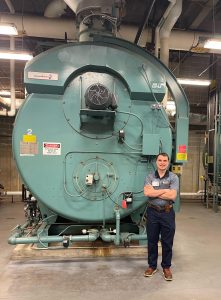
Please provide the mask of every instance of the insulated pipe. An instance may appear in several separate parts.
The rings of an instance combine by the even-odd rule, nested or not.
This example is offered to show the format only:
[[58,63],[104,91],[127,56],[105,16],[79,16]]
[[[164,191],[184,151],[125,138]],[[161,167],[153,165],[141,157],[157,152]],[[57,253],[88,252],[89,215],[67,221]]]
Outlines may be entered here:
[[0,97],[0,106],[5,107],[3,108],[9,109],[10,107],[10,105],[5,98]]
[[48,38],[61,39],[65,39],[65,32],[67,32],[68,39],[77,39],[77,34],[76,25],[74,20],[58,18],[49,18],[37,16],[25,15],[24,16],[17,14],[12,14],[0,13],[0,22],[11,23],[15,24],[19,32],[24,32],[24,35],[28,36]]
[[169,40],[172,28],[173,28],[182,11],[182,0],[177,0],[175,5],[173,6],[168,15],[168,16],[160,30],[160,42],[161,48],[160,55],[160,59],[168,68],[169,60]]
[[[0,106],[2,105],[4,107],[8,109],[9,107],[10,109],[11,103],[11,98],[0,97]],[[15,101],[15,108],[18,109],[19,109],[22,104],[24,101],[24,99],[20,99],[16,98]]]
[[64,14],[67,7],[63,0],[54,0],[48,4],[44,12],[44,16],[50,18],[57,18]]
[[155,30],[155,55],[158,59],[159,40],[159,33],[161,28],[169,14],[173,6],[175,5],[176,1],[177,0],[169,0],[170,3],[163,15],[157,26]]
[[[55,236],[29,237],[21,237],[21,233],[16,233],[10,237],[9,236],[8,243],[14,245],[19,244],[23,244],[42,243],[47,243],[63,242],[67,240],[67,239],[71,242],[80,242],[82,241],[91,242],[95,241],[98,237],[99,236],[99,232],[98,231],[96,232],[90,233],[87,235],[81,235],[71,236],[73,235],[67,236]],[[28,226],[27,224],[26,227]],[[23,229],[25,228],[24,226]]]
[[[15,116],[16,111],[15,106],[15,60],[10,59],[10,79],[11,97],[11,104],[10,111],[7,111],[7,115],[10,116]],[[10,37],[10,50],[15,50],[15,39],[14,37]]]
[[[74,20],[66,19],[62,18],[48,18],[36,16],[13,14],[0,13],[0,22],[11,23],[15,24],[19,32],[25,31],[26,36],[35,37],[49,38],[54,39],[65,39],[65,31],[67,34],[68,40],[77,40],[78,34]],[[169,40],[169,48],[175,50],[185,51],[189,51],[192,46],[198,43],[200,37],[209,38],[215,37],[213,33],[209,33],[193,31],[172,30]],[[117,35],[120,38],[124,39],[133,43],[135,37],[137,32],[138,28],[137,26],[121,24],[120,29]],[[145,48],[146,42],[151,42],[151,32],[148,28],[144,30],[140,40],[138,45]],[[204,53],[221,53],[221,50],[209,49],[204,49]]]
[[5,0],[5,2],[9,9],[10,13],[14,14],[15,12],[15,10],[11,1],[12,0]]
[[6,191],[2,193],[2,195],[7,196],[22,196],[22,191]]

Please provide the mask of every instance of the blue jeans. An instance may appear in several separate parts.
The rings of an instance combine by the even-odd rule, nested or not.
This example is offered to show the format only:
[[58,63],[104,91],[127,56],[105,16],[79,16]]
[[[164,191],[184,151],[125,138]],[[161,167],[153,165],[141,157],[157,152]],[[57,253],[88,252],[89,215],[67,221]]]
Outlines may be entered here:
[[159,212],[153,208],[149,207],[147,209],[147,228],[148,250],[148,263],[151,268],[155,269],[157,268],[158,250],[158,242],[161,238],[162,252],[162,260],[161,264],[162,268],[168,268],[171,266],[172,254],[173,241],[175,232],[175,213],[173,209],[170,210],[170,212],[163,212],[165,211]]

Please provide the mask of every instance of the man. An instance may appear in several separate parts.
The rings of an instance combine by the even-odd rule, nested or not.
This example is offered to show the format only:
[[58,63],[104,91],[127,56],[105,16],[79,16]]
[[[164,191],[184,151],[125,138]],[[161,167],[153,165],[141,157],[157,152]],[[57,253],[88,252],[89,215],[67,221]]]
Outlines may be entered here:
[[156,158],[156,163],[157,169],[154,173],[147,176],[145,180],[144,191],[144,195],[148,197],[147,214],[147,227],[148,249],[148,262],[149,266],[143,275],[146,277],[151,277],[157,272],[158,244],[159,238],[161,239],[162,251],[162,260],[161,264],[165,280],[170,281],[172,280],[172,273],[170,269],[171,265],[173,241],[175,232],[175,214],[173,208],[173,204],[176,198],[179,187],[179,181],[178,176],[173,173],[168,171],[169,161],[169,157],[167,153],[159,153]]

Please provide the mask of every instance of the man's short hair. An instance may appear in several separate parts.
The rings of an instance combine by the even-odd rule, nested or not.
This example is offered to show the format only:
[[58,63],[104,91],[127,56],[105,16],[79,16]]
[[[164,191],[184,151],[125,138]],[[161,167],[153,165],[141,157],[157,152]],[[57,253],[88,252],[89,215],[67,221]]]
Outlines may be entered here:
[[169,155],[167,153],[164,152],[160,153],[156,156],[156,161],[160,155],[163,156],[164,156],[168,158],[168,160],[170,160]]

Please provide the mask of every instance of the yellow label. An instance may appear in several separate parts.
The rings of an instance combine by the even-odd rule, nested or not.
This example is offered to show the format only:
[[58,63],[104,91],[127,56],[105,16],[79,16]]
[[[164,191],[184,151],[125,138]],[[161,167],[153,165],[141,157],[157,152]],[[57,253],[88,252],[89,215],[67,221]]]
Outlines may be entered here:
[[187,159],[187,153],[177,153],[177,160],[179,160],[186,161]]
[[30,143],[36,143],[36,139],[37,141],[36,136],[37,135],[23,135],[23,142]]

